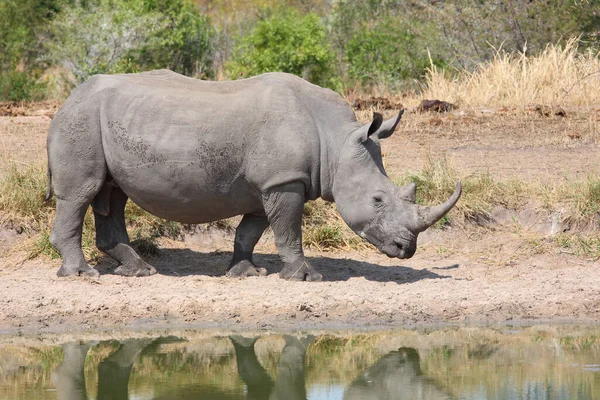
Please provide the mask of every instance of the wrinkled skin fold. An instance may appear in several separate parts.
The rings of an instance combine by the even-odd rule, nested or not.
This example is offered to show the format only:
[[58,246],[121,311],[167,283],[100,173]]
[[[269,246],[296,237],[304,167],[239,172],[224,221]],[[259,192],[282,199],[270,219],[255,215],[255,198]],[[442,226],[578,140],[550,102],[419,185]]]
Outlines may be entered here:
[[99,275],[85,261],[81,248],[81,234],[84,215],[90,204],[94,212],[97,248],[120,263],[115,273],[126,276],[148,276],[157,272],[131,248],[124,216],[125,203],[129,199],[151,213],[164,219],[188,223],[204,223],[243,214],[236,233],[233,257],[227,271],[227,277],[263,276],[267,272],[252,262],[254,248],[267,226],[272,227],[277,248],[284,265],[280,275],[283,279],[317,281],[323,277],[303,256],[301,224],[304,202],[320,198],[335,202],[342,217],[353,230],[390,257],[409,258],[415,253],[418,234],[441,218],[457,203],[461,193],[460,182],[449,200],[436,207],[423,207],[415,203],[416,186],[396,187],[387,176],[381,158],[380,141],[393,133],[403,114],[385,121],[377,112],[370,124],[361,125],[345,100],[331,90],[320,88],[290,74],[272,73],[237,81],[211,82],[192,79],[164,70],[134,74],[94,76],[75,90],[53,119],[48,136],[49,184],[46,199],[56,193],[57,213],[50,239],[63,258],[58,276]]

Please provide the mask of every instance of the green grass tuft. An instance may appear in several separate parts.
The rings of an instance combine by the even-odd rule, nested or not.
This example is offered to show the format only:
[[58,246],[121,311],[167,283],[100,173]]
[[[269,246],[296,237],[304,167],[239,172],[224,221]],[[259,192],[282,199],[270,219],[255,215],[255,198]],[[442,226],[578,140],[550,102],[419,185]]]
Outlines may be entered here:
[[425,165],[421,171],[393,180],[401,186],[413,181],[417,186],[417,203],[424,205],[435,205],[443,203],[451,196],[455,189],[458,181],[462,181],[463,193],[456,206],[433,227],[440,228],[452,223],[454,219],[469,221],[487,220],[495,207],[502,206],[510,208],[516,208],[523,204],[527,198],[527,186],[522,182],[515,181],[507,182],[497,182],[488,174],[461,177],[448,161],[445,155],[435,159],[431,154],[427,154]]
[[303,230],[303,245],[321,250],[350,249],[361,249],[370,245],[354,233],[345,223],[339,215],[334,204],[318,199],[318,200],[307,202],[304,207]]

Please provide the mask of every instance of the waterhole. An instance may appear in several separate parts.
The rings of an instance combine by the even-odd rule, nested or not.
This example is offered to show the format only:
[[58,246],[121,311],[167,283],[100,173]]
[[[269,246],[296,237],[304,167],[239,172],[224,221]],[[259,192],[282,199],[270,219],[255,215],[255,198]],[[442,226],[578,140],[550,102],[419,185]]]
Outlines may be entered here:
[[225,332],[184,330],[180,331],[83,333],[79,335],[0,336],[0,399],[136,399],[272,399],[347,399],[600,399],[600,327],[538,325],[529,327],[455,328],[350,332]]

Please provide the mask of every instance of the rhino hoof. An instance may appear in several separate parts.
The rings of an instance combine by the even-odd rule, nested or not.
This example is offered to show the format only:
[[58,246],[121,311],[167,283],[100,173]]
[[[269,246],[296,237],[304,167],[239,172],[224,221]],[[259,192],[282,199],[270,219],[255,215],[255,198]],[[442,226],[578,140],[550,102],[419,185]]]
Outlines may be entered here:
[[291,264],[286,264],[286,265],[279,275],[281,279],[296,281],[312,281],[310,282],[322,281],[323,275],[317,271],[309,264],[304,260],[299,260]]
[[152,275],[157,272],[155,268],[142,260],[140,258],[134,262],[130,262],[121,264],[117,269],[113,272],[118,275],[130,277],[144,277]]
[[67,267],[63,264],[57,272],[57,277],[81,276],[93,278],[99,277],[99,272],[93,268],[86,264],[82,266],[75,268],[71,268]]
[[265,268],[258,268],[248,260],[243,260],[238,263],[229,269],[226,274],[227,277],[238,277],[236,278],[255,276],[266,276],[267,272]]

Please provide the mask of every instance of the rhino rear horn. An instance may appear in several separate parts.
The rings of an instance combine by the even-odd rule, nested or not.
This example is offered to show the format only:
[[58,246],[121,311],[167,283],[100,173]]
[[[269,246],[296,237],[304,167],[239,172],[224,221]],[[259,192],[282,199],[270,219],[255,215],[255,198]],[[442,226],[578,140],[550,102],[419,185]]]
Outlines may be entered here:
[[435,206],[418,206],[417,210],[419,223],[418,230],[423,231],[435,223],[448,213],[452,207],[456,204],[460,197],[462,192],[462,183],[459,181],[454,192],[447,201],[442,204]]

